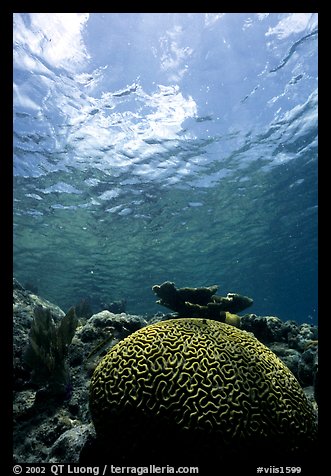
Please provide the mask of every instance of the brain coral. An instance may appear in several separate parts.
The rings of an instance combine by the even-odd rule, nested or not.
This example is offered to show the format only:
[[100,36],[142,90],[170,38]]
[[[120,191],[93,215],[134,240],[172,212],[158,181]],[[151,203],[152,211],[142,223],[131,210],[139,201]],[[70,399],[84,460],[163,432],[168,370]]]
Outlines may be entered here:
[[288,368],[279,360],[277,356],[250,334],[227,324],[211,320],[194,318],[182,318],[160,322],[140,329],[115,345],[98,365],[91,379],[90,396],[90,410],[97,435],[103,439],[120,435],[124,428],[127,436],[135,433],[135,438],[148,444],[163,445],[170,441],[183,447],[185,441],[191,452],[210,450],[214,447],[221,456],[238,448],[253,450],[258,447],[260,452],[264,448],[294,451],[311,444],[316,438],[315,415],[298,382]]

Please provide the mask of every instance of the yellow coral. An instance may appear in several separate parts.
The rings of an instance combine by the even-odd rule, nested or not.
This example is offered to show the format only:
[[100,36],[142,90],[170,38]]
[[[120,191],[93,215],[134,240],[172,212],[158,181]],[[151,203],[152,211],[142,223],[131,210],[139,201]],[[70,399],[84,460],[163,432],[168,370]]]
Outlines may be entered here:
[[295,377],[274,353],[248,333],[228,324],[206,319],[184,318],[165,321],[145,327],[135,332],[114,346],[98,365],[91,379],[90,396],[90,409],[97,434],[103,436],[111,435],[115,428],[123,427],[137,418],[142,425],[148,425],[157,432],[162,424],[162,428],[179,428],[184,431],[196,431],[200,434],[216,435],[219,449],[233,442],[246,444],[252,441],[262,441],[280,442],[290,448],[296,448],[303,441],[313,441],[316,437],[315,414]]
[[225,315],[225,323],[236,327],[240,327],[240,323],[241,319],[237,314],[229,313],[231,312],[226,312]]

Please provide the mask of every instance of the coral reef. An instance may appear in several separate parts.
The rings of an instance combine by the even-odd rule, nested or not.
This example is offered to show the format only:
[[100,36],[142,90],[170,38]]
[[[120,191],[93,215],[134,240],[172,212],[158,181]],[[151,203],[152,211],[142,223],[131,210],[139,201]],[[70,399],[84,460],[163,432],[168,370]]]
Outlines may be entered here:
[[[70,371],[70,387],[65,398],[53,398],[47,393],[40,399],[40,387],[31,381],[31,370],[24,361],[23,357],[29,342],[29,334],[34,317],[34,310],[38,305],[49,310],[56,327],[66,314],[59,307],[24,289],[15,279],[13,290],[14,300],[13,332],[14,354],[14,384],[13,407],[14,430],[13,435],[13,463],[63,463],[93,460],[97,442],[88,406],[90,377],[101,360],[113,346],[136,331],[148,325],[177,317],[174,313],[164,314],[160,312],[151,317],[148,321],[143,317],[123,313],[115,314],[105,310],[93,315],[89,318],[81,318],[68,349],[67,363]],[[290,321],[284,322],[273,316],[257,316],[252,314],[240,317],[240,325],[259,337],[271,349],[277,354],[292,371],[302,386],[307,385],[302,389],[316,409],[319,392],[318,386],[317,337],[317,327]],[[115,448],[107,448],[114,462],[119,461],[126,455],[114,454]],[[143,453],[148,456],[151,441],[147,441]],[[185,467],[193,460],[189,457],[182,462]],[[166,465],[171,460],[165,452]],[[128,440],[125,445],[125,452],[131,444]],[[95,460],[98,465],[98,452],[95,452]],[[227,318],[231,319],[231,313],[226,313]],[[205,452],[209,459],[211,451]],[[144,460],[149,464],[151,458]],[[261,321],[264,327],[265,333],[261,327]],[[307,454],[314,454],[312,449]],[[271,465],[268,459],[266,466]],[[304,382],[300,380],[300,376],[304,378]],[[204,474],[201,466],[200,473]]]
[[78,462],[81,448],[89,437],[93,439],[95,433],[91,423],[88,406],[88,387],[91,374],[99,361],[113,345],[134,331],[147,324],[146,320],[139,316],[125,314],[115,315],[107,310],[93,315],[88,321],[82,320],[76,329],[68,350],[66,361],[70,371],[70,381],[63,398],[56,397],[40,388],[40,384],[32,383],[31,370],[23,358],[29,345],[29,336],[34,317],[34,309],[41,305],[50,315],[57,328],[65,314],[59,307],[25,290],[15,279],[13,291],[14,295],[13,335],[14,347],[14,377],[13,418],[14,427],[13,438],[13,459],[15,463],[68,462]]
[[318,331],[317,327],[306,323],[298,324],[294,321],[283,321],[277,317],[273,316],[257,316],[254,314],[247,314],[241,317],[240,324],[240,328],[254,334],[259,340],[267,345],[287,366],[292,371],[303,387],[317,385],[317,374],[318,366],[317,362],[318,342]]
[[156,302],[178,313],[178,317],[197,317],[217,320],[224,322],[226,318],[226,312],[235,314],[245,309],[253,304],[253,300],[251,298],[234,293],[228,293],[226,297],[214,295],[219,288],[215,285],[209,287],[193,288],[176,288],[174,283],[167,281],[159,285],[155,285],[151,288],[160,299]]
[[115,344],[121,339],[127,336],[134,331],[146,325],[147,321],[140,316],[128,315],[124,313],[119,314],[115,314],[105,310],[95,314],[83,325],[78,327],[70,349],[70,355],[69,355],[71,366],[83,365],[85,370],[91,375],[97,363],[108,351]]
[[[190,318],[182,318],[165,321],[142,328],[115,345],[98,365],[91,379],[90,410],[101,447],[133,448],[128,457],[138,457],[145,444],[149,443],[150,457],[161,458],[164,453],[171,454],[180,443],[180,455],[194,455],[196,461],[204,457],[205,453],[217,451],[216,461],[222,462],[234,454],[243,457],[260,457],[261,450],[273,457],[286,454],[300,454],[316,442],[316,415],[295,377],[274,353],[247,332],[213,320]],[[107,460],[108,451],[102,455],[102,449],[97,458]]]

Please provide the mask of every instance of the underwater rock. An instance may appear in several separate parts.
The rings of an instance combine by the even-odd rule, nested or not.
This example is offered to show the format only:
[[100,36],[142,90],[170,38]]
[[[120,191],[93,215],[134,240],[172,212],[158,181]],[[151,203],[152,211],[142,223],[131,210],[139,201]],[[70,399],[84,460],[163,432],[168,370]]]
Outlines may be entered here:
[[299,325],[293,321],[282,321],[278,318],[274,316],[257,316],[253,314],[248,314],[241,317],[241,321],[240,328],[250,332],[262,342],[266,344],[290,369],[303,387],[313,385],[317,368],[316,364],[318,327],[306,323]]
[[247,314],[241,317],[241,328],[254,334],[262,343],[277,342],[286,342],[288,346],[301,352],[305,350],[307,346],[317,341],[318,337],[318,327],[305,323],[300,325],[293,321],[283,321],[277,317],[273,316],[258,316],[254,314]]
[[127,302],[125,299],[120,299],[122,300],[119,300],[107,303],[102,302],[101,305],[104,310],[107,310],[115,314],[119,314],[124,313],[126,312],[126,308]]
[[306,349],[307,345],[311,343],[317,342],[318,338],[318,327],[311,324],[304,323],[299,325],[297,329],[294,331],[289,332],[288,339],[289,346],[294,348],[302,352]]
[[214,295],[219,287],[215,285],[209,287],[191,288],[176,288],[174,283],[167,281],[159,285],[155,285],[151,288],[160,299],[156,302],[178,313],[178,317],[187,317],[206,318],[218,320],[224,322],[226,317],[224,312],[227,312],[235,314],[245,309],[253,304],[253,299],[234,293],[228,293],[226,297]]
[[291,332],[292,335],[296,335],[299,331],[299,325],[296,321],[292,320],[288,320],[282,323],[283,327],[284,333],[288,341],[288,336]]
[[[112,327],[118,332],[132,332],[139,329],[147,324],[146,320],[140,316],[136,315],[132,315],[124,313],[116,314],[118,313],[113,313],[107,310],[105,310],[93,315],[86,324],[95,328],[101,328]],[[120,337],[117,335],[118,339]]]
[[33,316],[33,311],[36,306],[42,306],[50,310],[54,319],[58,320],[65,315],[64,311],[60,307],[41,297],[34,294],[27,290],[13,277],[13,306],[14,316],[21,320],[24,318],[31,323]]
[[303,387],[303,390],[307,398],[310,402],[316,414],[317,420],[318,422],[318,402],[316,398],[315,397],[315,391],[314,386],[306,386],[308,387]]
[[52,406],[50,402],[42,407],[37,406],[31,414],[29,418],[19,422],[15,422],[13,437],[14,463],[39,463],[47,460],[50,451],[53,445],[62,434],[80,423],[71,417],[66,408],[59,406]]
[[268,344],[266,344],[270,350],[272,350],[285,364],[292,372],[297,379],[298,377],[298,371],[299,365],[301,358],[301,353],[294,349],[289,348],[287,343],[283,342],[271,342]]
[[13,420],[14,424],[20,420],[24,420],[30,417],[34,411],[34,407],[36,392],[35,390],[23,390],[25,391],[18,392],[14,395],[13,404]]
[[315,346],[310,346],[302,352],[300,360],[298,364],[298,379],[303,387],[308,386],[312,386],[316,381],[316,377],[315,375],[317,370],[316,366],[317,358],[317,345],[313,345]]
[[126,313],[117,314],[111,313],[108,309],[95,314],[88,319],[85,324],[78,327],[70,349],[70,361],[72,366],[80,365],[84,360],[86,368],[92,369],[94,364],[101,356],[105,355],[110,348],[121,339],[125,337],[135,330],[147,325],[147,321],[140,316],[125,314]]
[[52,446],[49,453],[49,458],[45,461],[48,463],[61,463],[66,462],[75,463],[79,463],[80,455],[81,452],[88,439],[95,437],[95,431],[92,423],[79,425],[62,433]]
[[148,325],[152,324],[166,320],[173,319],[177,317],[177,313],[167,313],[157,312],[152,316],[148,318]]
[[[34,309],[41,304],[49,321],[53,321],[56,328],[59,326],[65,314],[59,307],[28,292],[18,282],[14,280],[14,314],[13,329],[16,348],[14,371],[13,415],[14,419],[13,446],[14,463],[39,463],[52,457],[51,461],[68,462],[63,458],[72,457],[77,461],[80,443],[75,441],[75,436],[83,444],[84,439],[88,432],[86,425],[93,431],[91,424],[88,406],[88,390],[91,373],[99,361],[112,345],[135,330],[147,324],[143,317],[125,314],[115,314],[105,311],[93,315],[89,320],[80,322],[68,347],[67,363],[70,371],[70,379],[66,388],[66,392],[61,399],[54,399],[51,394],[31,381],[31,370],[24,361],[24,355],[29,342],[29,334],[34,317]],[[65,442],[77,443],[71,454],[69,447],[67,452],[63,454]],[[68,431],[64,439],[58,439]]]
[[283,325],[284,323],[278,317],[272,316],[257,316],[254,314],[247,314],[241,317],[241,327],[242,329],[253,333],[261,342],[266,343],[277,341],[277,342],[286,340],[286,333]]

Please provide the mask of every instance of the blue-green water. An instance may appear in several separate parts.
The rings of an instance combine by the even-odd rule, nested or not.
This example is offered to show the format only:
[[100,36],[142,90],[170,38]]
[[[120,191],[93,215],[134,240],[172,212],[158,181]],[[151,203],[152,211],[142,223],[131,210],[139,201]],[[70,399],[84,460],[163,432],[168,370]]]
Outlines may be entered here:
[[14,274],[19,281],[37,286],[39,294],[66,309],[86,297],[97,310],[100,303],[126,298],[128,313],[151,313],[166,310],[156,305],[151,286],[167,280],[174,281],[178,287],[219,284],[218,294],[237,292],[254,298],[250,312],[317,324],[317,14],[302,13],[240,14],[156,14],[146,13],[70,14],[14,14]]

